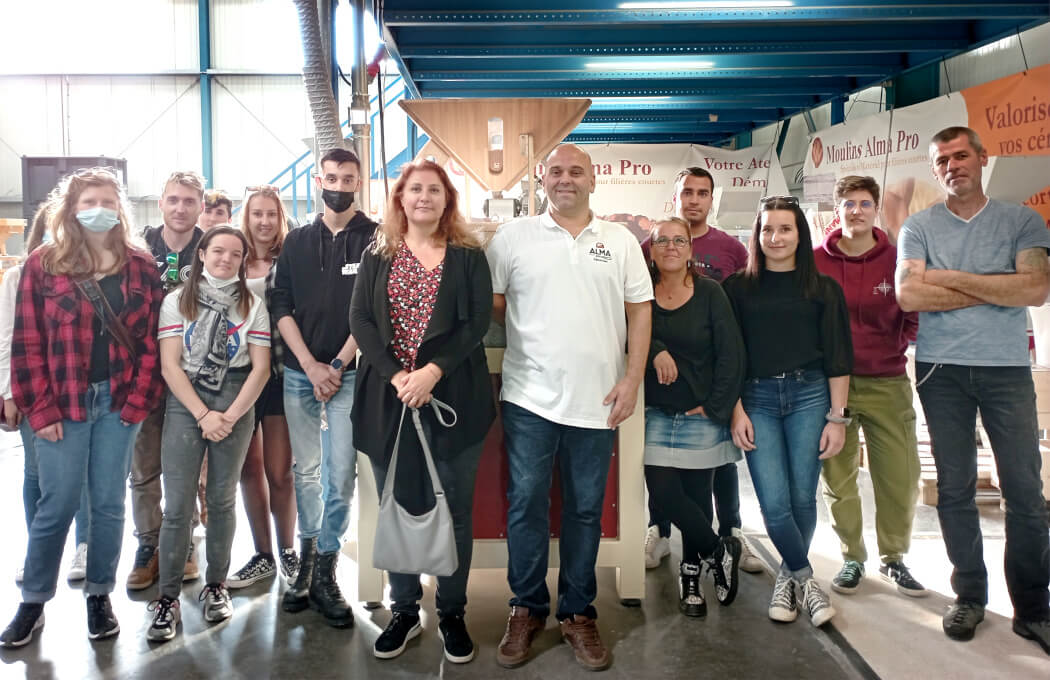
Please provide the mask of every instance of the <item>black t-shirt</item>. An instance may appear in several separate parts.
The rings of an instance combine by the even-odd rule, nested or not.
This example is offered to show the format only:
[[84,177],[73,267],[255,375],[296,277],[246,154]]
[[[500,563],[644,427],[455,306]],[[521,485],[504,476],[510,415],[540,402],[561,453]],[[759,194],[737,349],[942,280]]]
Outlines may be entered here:
[[[89,382],[94,383],[106,380],[110,377],[110,364],[109,349],[112,338],[96,313],[93,322],[94,333],[89,368]],[[121,287],[121,277],[118,273],[101,278],[98,282],[104,296],[115,315],[119,317],[124,305],[124,299]]]
[[178,254],[178,281],[172,281],[168,276],[168,256],[171,252],[163,238],[163,224],[155,227],[146,226],[143,231],[143,237],[150,249],[156,261],[160,278],[166,293],[188,279],[196,250],[197,245],[204,232],[198,227],[194,227],[193,235],[189,242]]

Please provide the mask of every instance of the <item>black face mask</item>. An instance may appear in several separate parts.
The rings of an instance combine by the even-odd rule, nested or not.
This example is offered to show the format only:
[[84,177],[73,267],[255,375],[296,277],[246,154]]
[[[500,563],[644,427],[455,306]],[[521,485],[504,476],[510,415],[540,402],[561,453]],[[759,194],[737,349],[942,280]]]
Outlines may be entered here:
[[322,189],[322,199],[326,206],[334,212],[339,213],[345,212],[353,203],[355,196],[354,192],[350,191],[342,191]]

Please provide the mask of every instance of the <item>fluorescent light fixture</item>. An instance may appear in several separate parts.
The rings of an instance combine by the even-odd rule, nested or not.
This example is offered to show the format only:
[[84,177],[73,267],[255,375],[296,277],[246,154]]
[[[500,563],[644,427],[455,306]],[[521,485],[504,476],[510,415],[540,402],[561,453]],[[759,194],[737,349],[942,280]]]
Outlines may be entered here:
[[679,9],[683,10],[694,9],[756,9],[786,7],[794,6],[794,2],[789,0],[683,0],[681,1],[668,1],[662,2],[658,1],[624,2],[619,4],[619,9],[668,9],[672,10]]
[[603,104],[628,103],[644,103],[654,101],[669,100],[673,97],[667,96],[641,96],[637,97],[592,97],[592,102]]
[[666,61],[655,59],[648,59],[612,60],[585,63],[585,68],[589,70],[618,70],[641,71],[666,71],[689,70],[703,70],[713,68],[716,64],[711,61],[690,60]]

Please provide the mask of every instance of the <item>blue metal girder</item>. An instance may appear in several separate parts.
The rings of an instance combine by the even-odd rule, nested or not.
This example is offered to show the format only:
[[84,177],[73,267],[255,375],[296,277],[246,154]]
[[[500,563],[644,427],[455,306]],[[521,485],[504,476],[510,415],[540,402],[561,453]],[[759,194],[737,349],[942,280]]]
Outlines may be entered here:
[[416,83],[433,82],[498,83],[530,81],[548,82],[554,80],[622,81],[626,79],[707,80],[751,79],[755,78],[808,80],[849,77],[880,79],[903,69],[907,64],[898,61],[895,66],[865,65],[842,65],[834,64],[806,69],[785,68],[771,66],[737,70],[715,69],[676,70],[584,70],[552,71],[536,69],[508,71],[475,70],[467,71],[422,71],[410,64]]
[[[553,24],[571,24],[580,26],[623,23],[648,24],[663,24],[679,22],[800,22],[889,21],[954,21],[992,18],[1009,19],[1035,19],[1050,16],[1050,11],[1045,0],[1026,0],[1014,2],[989,2],[985,0],[959,0],[936,3],[928,1],[910,2],[903,0],[869,0],[862,2],[851,0],[795,0],[792,7],[717,8],[705,9],[638,9],[618,7],[619,2],[588,3],[582,0],[573,3],[579,6],[593,5],[594,9],[464,9],[458,10],[396,9],[406,3],[388,2],[383,14],[386,25],[395,27],[428,25],[465,26],[482,24],[492,26],[545,26]],[[469,8],[470,3],[460,0],[458,5]]]
[[705,134],[721,133],[726,134],[737,132],[741,129],[742,124],[738,122],[701,123],[696,121],[673,121],[669,122],[631,122],[597,123],[581,122],[573,131],[577,133],[614,133],[619,131],[637,133],[650,132],[654,133],[663,132],[673,133],[682,132],[701,131]]
[[[683,95],[690,103],[686,106],[702,106],[708,108],[748,109],[757,108],[792,110],[806,109],[821,103],[822,99],[813,95],[783,94],[772,96],[764,96],[760,93],[748,92],[744,94],[721,92],[720,94],[706,95],[691,94]],[[519,97],[575,97],[610,96],[614,97],[645,96],[653,93],[630,93],[600,92],[596,94],[548,90],[503,89],[480,92],[476,90],[461,90],[423,91],[424,98],[470,98],[487,97],[496,98]],[[660,103],[659,108],[675,108],[674,102]]]
[[[763,97],[777,97],[787,94],[829,96],[853,89],[853,82],[844,78],[827,77],[820,78],[743,78],[665,81],[653,79],[626,79],[604,82],[577,79],[561,80],[548,79],[534,81],[525,77],[517,82],[509,82],[500,87],[483,86],[479,83],[452,81],[427,81],[421,84],[421,91],[426,96],[473,96],[591,97],[596,96],[616,97],[637,96],[706,96],[749,95]],[[504,94],[509,90],[532,93],[530,94]],[[452,95],[451,91],[468,93]],[[485,94],[490,92],[500,92],[500,94]]]
[[661,71],[664,65],[672,69],[690,72],[690,68],[680,64],[711,63],[711,67],[700,69],[704,72],[741,71],[749,72],[755,69],[798,70],[819,72],[828,69],[861,69],[861,73],[890,68],[900,68],[904,62],[898,53],[836,55],[832,60],[825,55],[790,54],[786,55],[713,55],[668,56],[646,55],[639,57],[617,55],[610,57],[604,55],[567,57],[554,57],[534,60],[517,57],[492,57],[484,60],[470,59],[441,59],[413,58],[407,62],[417,78],[424,72],[484,71],[489,72],[573,72],[584,71],[589,75],[594,73],[623,71],[625,63],[633,73],[637,64],[643,63],[654,71]]
[[414,99],[419,99],[423,97],[413,79],[411,74],[398,50],[396,39],[387,26],[383,25],[383,34],[385,49],[389,57],[394,61],[403,80],[406,91],[406,97]]
[[729,111],[711,112],[710,116],[714,116],[716,120],[711,120],[708,113],[695,108],[670,111],[637,110],[623,107],[617,111],[595,111],[593,105],[584,117],[581,124],[633,122],[670,122],[687,121],[700,125],[748,122],[757,121],[767,123],[779,120],[782,116],[777,109],[761,109],[742,111]]
[[213,159],[212,83],[209,71],[211,67],[210,35],[210,0],[198,0],[198,32],[199,48],[201,136],[202,163],[201,168],[207,187],[212,187],[214,170]]

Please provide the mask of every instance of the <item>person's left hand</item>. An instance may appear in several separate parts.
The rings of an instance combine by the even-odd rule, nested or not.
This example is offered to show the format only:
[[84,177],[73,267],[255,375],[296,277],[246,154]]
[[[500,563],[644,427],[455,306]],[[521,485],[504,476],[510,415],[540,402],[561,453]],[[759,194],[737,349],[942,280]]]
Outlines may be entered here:
[[833,457],[839,453],[843,447],[845,439],[845,432],[846,428],[845,424],[828,422],[825,426],[820,440],[819,449],[821,453],[819,460],[826,460]]
[[441,369],[431,363],[409,373],[404,377],[397,393],[398,398],[409,407],[418,408],[430,401],[433,389],[441,377]]
[[685,412],[685,416],[699,415],[706,418],[707,416],[705,411],[702,405],[698,405],[698,406]]
[[637,399],[638,383],[624,376],[613,388],[603,401],[603,405],[613,404],[607,423],[610,429],[615,428],[629,417],[634,411]]

